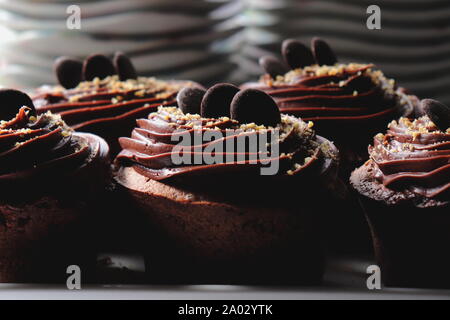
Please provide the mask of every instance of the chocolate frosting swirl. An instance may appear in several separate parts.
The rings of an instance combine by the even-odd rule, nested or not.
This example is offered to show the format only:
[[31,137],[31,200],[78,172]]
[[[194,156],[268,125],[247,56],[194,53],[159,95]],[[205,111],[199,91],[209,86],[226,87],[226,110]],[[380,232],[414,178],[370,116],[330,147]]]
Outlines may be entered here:
[[91,132],[105,126],[112,126],[127,120],[145,116],[159,105],[173,105],[176,101],[176,94],[183,87],[195,84],[187,81],[162,81],[151,78],[140,77],[136,80],[132,79],[121,82],[116,75],[101,80],[97,78],[92,81],[86,81],[79,84],[76,88],[67,90],[59,86],[55,87],[44,86],[38,90],[37,94],[33,99],[38,113],[44,113],[48,111],[59,114],[67,124],[76,130]]
[[246,149],[245,159],[238,160],[236,149],[225,149],[223,155],[227,161],[210,164],[174,164],[171,155],[177,143],[172,141],[174,135],[193,135],[197,132],[216,132],[221,133],[223,138],[211,141],[199,140],[192,139],[192,143],[186,151],[192,158],[197,153],[212,147],[215,143],[223,143],[227,140],[236,140],[239,135],[252,136],[279,130],[279,139],[270,144],[269,151],[276,142],[279,146],[279,153],[275,154],[270,152],[268,158],[270,162],[279,160],[279,169],[276,178],[297,177],[313,174],[318,175],[323,174],[332,167],[336,166],[337,151],[330,142],[316,135],[312,129],[312,123],[306,123],[295,117],[283,115],[281,122],[276,128],[272,127],[259,126],[254,124],[241,124],[237,121],[224,117],[213,119],[203,118],[199,115],[184,114],[180,109],[173,107],[160,107],[158,111],[149,115],[147,119],[141,119],[137,121],[139,127],[134,129],[130,138],[119,138],[123,150],[116,158],[117,164],[125,166],[131,166],[138,172],[149,178],[161,181],[182,180],[203,177],[220,177],[220,182],[228,178],[235,182],[238,177],[250,176],[255,177],[260,175],[261,161],[253,162],[249,161],[252,150]]
[[386,133],[375,136],[373,146],[369,147],[370,159],[375,163],[375,178],[387,188],[398,191],[406,191],[425,198],[434,199],[448,199],[450,195],[450,128],[444,132],[438,129],[434,123],[426,116],[413,120],[406,118],[391,122]]
[[22,194],[26,191],[37,187],[42,190],[45,185],[51,185],[89,165],[99,160],[106,162],[108,155],[108,146],[102,139],[90,134],[76,133],[63,122],[59,116],[50,113],[46,113],[36,117],[30,114],[31,109],[27,107],[22,107],[14,118],[0,123],[0,184],[5,193],[17,193]]
[[254,87],[264,91],[274,98],[283,113],[290,114],[301,117],[305,121],[313,121],[320,132],[326,136],[330,135],[339,142],[355,135],[355,130],[360,134],[373,136],[387,120],[404,114],[413,112],[413,99],[397,88],[394,81],[386,78],[381,71],[373,70],[374,66],[369,64],[337,64],[332,66],[323,66],[315,65],[293,70],[284,75],[273,78],[267,74],[262,77],[259,82],[246,84],[245,87]]

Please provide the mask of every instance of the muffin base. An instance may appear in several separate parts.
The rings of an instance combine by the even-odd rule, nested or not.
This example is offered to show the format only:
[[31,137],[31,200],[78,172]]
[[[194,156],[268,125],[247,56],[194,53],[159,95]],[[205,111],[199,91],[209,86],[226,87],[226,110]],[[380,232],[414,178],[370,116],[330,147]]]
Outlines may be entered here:
[[149,240],[146,258],[149,281],[159,283],[226,283],[311,285],[320,283],[323,275],[324,263],[322,236],[318,228],[318,214],[316,204],[310,205],[302,203],[295,208],[277,208],[251,204],[233,204],[211,200],[204,195],[189,192],[176,187],[149,179],[137,173],[133,168],[125,167],[117,170],[116,179],[149,223]]
[[363,211],[359,202],[358,195],[356,194],[345,185],[342,188],[340,194],[327,204],[325,223],[326,227],[326,236],[328,252],[337,255],[371,255],[373,252],[372,240],[368,224]]
[[91,275],[95,262],[95,249],[98,233],[94,227],[98,220],[96,213],[103,209],[107,186],[111,181],[108,152],[109,148],[104,140],[92,134],[76,133],[77,137],[83,137],[92,147],[92,154],[86,164],[70,174],[56,170],[45,171],[31,179],[22,180],[13,178],[2,182],[1,187],[3,194],[0,204],[0,282],[18,282],[65,283],[68,276],[65,271],[69,265],[77,265],[81,268],[83,284],[92,281]]
[[[383,282],[386,286],[436,288],[450,288],[450,229],[450,207],[449,203],[436,206],[431,205],[422,207],[415,206],[413,199],[399,199],[399,195],[389,194],[391,201],[396,200],[397,204],[389,204],[379,199],[375,200],[367,195],[360,195],[360,201],[370,227],[376,258],[381,268]],[[373,190],[373,195],[383,193],[383,186],[369,180],[367,167],[363,166],[355,171],[352,176],[352,181],[363,181],[366,190]]]
[[58,199],[54,197],[46,197],[24,204],[0,205],[0,282],[32,282],[51,283],[58,282],[65,283],[68,276],[65,271],[69,265],[77,265],[82,269],[83,282],[87,277],[88,270],[92,269],[94,258],[94,252],[88,249],[89,232],[86,228],[86,214],[87,209],[84,203],[68,203],[66,199]]

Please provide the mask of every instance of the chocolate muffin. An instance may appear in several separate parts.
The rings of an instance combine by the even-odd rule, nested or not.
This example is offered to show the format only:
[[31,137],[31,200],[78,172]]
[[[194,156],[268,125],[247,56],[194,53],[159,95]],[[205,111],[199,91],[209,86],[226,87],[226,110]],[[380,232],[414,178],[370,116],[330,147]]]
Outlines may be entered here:
[[89,246],[84,246],[88,240],[86,225],[91,219],[92,207],[89,203],[99,199],[107,184],[109,166],[108,155],[109,149],[105,141],[96,135],[75,132],[64,123],[58,115],[54,115],[48,112],[38,116],[29,96],[16,90],[4,89],[0,91],[0,100],[2,104],[0,128],[0,187],[2,194],[0,201],[0,282],[42,282],[65,281],[67,266],[74,264],[79,265],[85,273]]
[[[351,172],[367,159],[367,146],[372,136],[385,128],[386,123],[403,115],[412,115],[419,99],[409,94],[403,88],[398,88],[394,80],[386,78],[373,64],[339,63],[332,49],[323,39],[313,38],[310,48],[296,40],[285,40],[282,45],[283,60],[268,56],[260,58],[260,64],[266,72],[258,82],[243,84],[244,88],[256,88],[264,91],[274,98],[282,112],[300,117],[305,121],[313,121],[318,132],[335,143],[340,153],[340,175],[343,181],[348,181]],[[371,252],[371,243],[368,226],[360,212],[360,207],[356,198],[347,187],[339,189],[337,200],[330,203],[328,222],[329,228],[327,233],[331,249],[335,252],[349,254]]]
[[389,286],[424,287],[450,287],[450,276],[448,272],[450,268],[450,235],[448,231],[450,227],[450,140],[450,108],[432,100],[423,100],[425,115],[414,119],[402,118],[389,124],[387,133],[375,135],[373,146],[369,147],[370,160],[351,174],[350,182],[359,194],[371,229],[376,257],[381,267],[383,282]]
[[129,135],[137,118],[144,117],[158,106],[163,105],[169,106],[176,104],[175,98],[179,90],[186,86],[200,86],[190,81],[164,81],[153,78],[138,77],[131,60],[121,53],[116,53],[113,60],[101,54],[95,54],[90,56],[83,62],[67,57],[62,57],[56,60],[54,70],[60,85],[54,86],[44,86],[37,89],[33,98],[38,114],[50,111],[61,116],[64,121],[75,130],[92,133],[101,136],[109,143],[112,154],[116,154],[119,149],[117,141],[118,137]]
[[[199,101],[198,94],[203,95],[200,105],[182,104],[182,109],[174,107],[161,107],[145,119],[140,119],[130,138],[119,138],[123,149],[116,159],[115,179],[154,227],[153,236],[147,257],[151,280],[163,282],[218,283],[266,283],[315,284],[321,281],[324,265],[323,247],[321,232],[321,204],[327,197],[328,190],[336,183],[338,166],[338,151],[331,142],[315,134],[312,121],[307,123],[295,117],[281,114],[272,98],[263,92],[251,89],[242,91],[229,84],[219,84],[202,93],[184,94],[195,97],[191,101]],[[194,113],[183,113],[185,107]],[[212,153],[213,161],[206,157]],[[251,139],[262,138],[258,143]]]
[[328,44],[323,40],[314,37],[311,45],[312,50],[297,40],[285,40],[282,45],[282,51],[283,61],[269,56],[260,58],[260,64],[266,72],[258,82],[244,84],[243,88],[256,88],[264,91],[274,98],[282,112],[300,117],[305,121],[314,121],[316,130],[336,144],[341,154],[341,170],[346,180],[352,170],[367,160],[366,147],[372,136],[384,128],[386,123],[403,115],[411,115],[417,102],[417,97],[406,94],[404,90],[398,88],[394,80],[386,78],[383,73],[371,64],[345,63],[338,63],[336,56]]

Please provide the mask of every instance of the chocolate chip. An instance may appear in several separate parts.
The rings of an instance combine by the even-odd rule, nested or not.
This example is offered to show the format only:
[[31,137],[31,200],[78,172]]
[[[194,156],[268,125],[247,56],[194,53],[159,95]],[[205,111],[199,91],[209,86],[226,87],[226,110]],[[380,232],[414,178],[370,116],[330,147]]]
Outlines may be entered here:
[[25,106],[31,109],[30,114],[35,116],[36,112],[33,102],[30,97],[26,94],[20,91],[12,89],[0,89],[0,105],[1,103],[0,112],[0,120],[4,120],[7,121],[12,119],[16,116],[19,111],[21,107]]
[[313,65],[315,62],[313,55],[310,49],[302,43],[296,40],[288,39],[282,42],[282,54],[285,61],[289,66],[293,69],[301,68],[306,66]]
[[204,96],[206,92],[206,90],[196,87],[185,87],[178,93],[177,98],[178,107],[182,110],[184,114],[190,113],[191,114],[200,114],[200,107]]
[[95,54],[88,57],[84,62],[83,67],[83,71],[84,79],[90,81],[97,77],[103,79],[116,73],[114,66],[110,59],[105,56],[101,54]]
[[58,81],[61,85],[67,89],[75,88],[82,80],[82,71],[83,65],[81,61],[68,57],[60,57],[55,60],[54,66],[54,70]]
[[231,117],[241,123],[254,123],[258,125],[272,126],[274,127],[281,122],[281,118],[279,109],[275,101],[269,95],[262,91],[254,89],[247,89],[239,92],[233,99],[231,105]]
[[276,58],[271,56],[264,56],[259,59],[259,63],[260,65],[265,71],[267,73],[272,77],[275,78],[279,75],[283,75],[287,73],[289,70],[285,64]]
[[120,52],[116,52],[113,59],[113,63],[120,80],[123,81],[130,79],[136,79],[137,77],[137,73],[135,68],[131,61],[124,53]]
[[431,120],[441,131],[445,132],[450,126],[450,107],[447,106],[435,100],[431,99],[425,99],[421,101],[422,109],[428,116]]
[[230,115],[230,105],[233,98],[239,90],[239,88],[231,84],[225,83],[221,83],[213,86],[207,90],[203,98],[201,105],[201,116],[205,118],[217,118],[226,116],[229,117]]
[[319,38],[313,38],[311,47],[312,46],[315,59],[317,64],[320,65],[328,65],[330,66],[336,64],[337,60],[336,56],[331,48],[328,44],[328,43],[323,40]]

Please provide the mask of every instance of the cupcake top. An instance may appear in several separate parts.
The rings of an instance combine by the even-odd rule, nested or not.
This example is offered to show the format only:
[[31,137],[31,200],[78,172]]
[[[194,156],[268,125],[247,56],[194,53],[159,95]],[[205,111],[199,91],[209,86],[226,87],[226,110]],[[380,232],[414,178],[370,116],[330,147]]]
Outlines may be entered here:
[[68,90],[61,87],[43,87],[38,90],[38,95],[33,98],[38,113],[44,113],[48,111],[61,115],[65,122],[76,130],[93,131],[102,125],[118,123],[128,119],[134,119],[148,113],[161,105],[173,105],[178,91],[185,86],[193,85],[193,83],[173,81],[169,82],[158,80],[154,78],[139,78],[122,81],[115,75],[102,79],[96,78],[91,81],[83,81],[74,88]]
[[121,53],[116,53],[112,61],[105,56],[98,54],[92,55],[83,62],[64,57],[58,59],[55,63],[55,72],[60,85],[56,86],[43,86],[36,91],[33,101],[39,114],[49,111],[59,114],[65,122],[76,130],[95,133],[114,142],[118,136],[130,132],[136,118],[143,117],[160,105],[174,105],[177,92],[184,86],[199,86],[189,81],[164,81],[153,78],[138,77],[131,61]]
[[[99,160],[107,162],[108,147],[103,140],[93,135],[76,133],[62,121],[60,116],[47,112],[41,115],[37,115],[32,103],[23,106],[25,94],[12,89],[2,89],[0,93],[0,99],[4,105],[6,113],[2,110],[2,119],[0,123],[0,184],[5,186],[5,193],[14,190],[25,190],[30,187],[42,186],[55,183],[63,178],[75,173],[92,163]],[[18,110],[17,114],[10,119],[10,115],[13,109]]]
[[[235,180],[239,177],[274,176],[278,178],[293,177],[302,177],[312,174],[320,175],[337,164],[337,151],[331,143],[315,134],[312,122],[305,122],[298,118],[280,113],[273,99],[261,91],[251,89],[239,91],[236,87],[226,84],[219,84],[204,92],[200,92],[201,98],[195,97],[196,93],[180,92],[179,98],[186,95],[201,106],[188,106],[189,99],[180,101],[182,108],[170,107],[160,107],[157,112],[151,113],[147,119],[140,119],[130,138],[120,138],[120,144],[123,149],[116,159],[119,164],[125,166],[132,166],[135,170],[149,178],[161,181],[196,179],[200,176],[206,177]],[[198,113],[183,112],[183,108],[194,112],[196,108]],[[221,104],[228,105],[228,112]],[[227,96],[227,90],[234,93]]]
[[[390,193],[375,193],[371,196],[383,199],[390,203],[395,203],[407,199],[414,199],[417,206],[426,206],[449,201],[450,192],[450,109],[434,100],[424,100],[422,103],[423,109],[427,110],[424,115],[416,119],[402,118],[389,124],[387,133],[375,135],[373,146],[369,146],[370,161],[365,165],[373,168],[372,177],[381,184],[384,190],[391,190],[391,196],[385,197]],[[447,112],[447,119],[443,119]],[[436,114],[441,114],[437,119]]]
[[[346,138],[355,132],[355,126],[361,132],[376,130],[376,125],[385,123],[387,119],[396,117],[403,114],[411,114],[414,110],[415,99],[397,88],[395,81],[387,78],[371,64],[358,64],[354,63],[346,64],[338,63],[332,50],[325,41],[315,38],[312,43],[312,50],[296,40],[287,40],[283,43],[282,50],[284,61],[280,61],[272,57],[262,57],[260,63],[267,72],[257,83],[250,83],[243,86],[257,88],[265,91],[275,99],[282,112],[302,117],[306,121],[314,121],[317,127],[339,140],[344,132]],[[360,130],[366,125],[370,125],[370,130]]]

